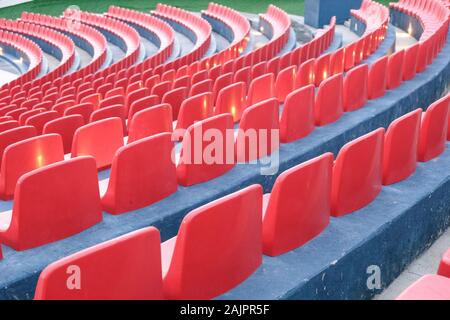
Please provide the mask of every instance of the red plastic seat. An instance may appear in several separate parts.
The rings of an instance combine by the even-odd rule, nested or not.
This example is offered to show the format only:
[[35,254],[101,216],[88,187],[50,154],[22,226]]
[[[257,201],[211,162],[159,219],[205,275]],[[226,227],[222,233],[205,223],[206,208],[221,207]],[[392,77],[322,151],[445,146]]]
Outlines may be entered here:
[[213,80],[209,79],[202,81],[195,84],[191,87],[188,94],[190,97],[193,96],[204,93],[211,92],[212,92],[213,82]]
[[213,114],[212,97],[212,93],[203,93],[189,98],[183,101],[178,116],[177,124],[176,125],[176,129],[186,129],[197,121],[200,121],[208,118],[212,116]]
[[235,153],[237,162],[251,162],[271,154],[279,148],[279,108],[277,99],[273,98],[256,104],[245,109],[240,122],[235,144]]
[[416,73],[417,63],[417,59],[420,46],[420,43],[416,43],[410,47],[405,50],[404,62],[404,66],[402,74],[403,74],[403,81],[406,81],[411,80],[415,77]]
[[[116,105],[126,105],[125,97],[121,95],[116,95],[118,96],[113,96],[102,100],[99,105],[99,109]],[[96,110],[95,107],[94,105],[94,110]]]
[[68,100],[70,101],[65,101],[57,104],[52,107],[53,112],[54,111],[57,111],[61,116],[64,115],[65,110],[76,105],[76,104],[75,100]]
[[430,105],[426,112],[423,113],[418,150],[418,160],[422,162],[426,162],[440,155],[445,149],[448,127],[449,108],[450,98],[450,94]]
[[254,185],[212,202],[191,212],[184,218],[177,236],[167,241],[162,244],[162,262],[163,282],[165,298],[170,299],[210,299],[220,295],[233,288],[249,277],[262,264],[262,247],[261,240],[262,218],[262,188],[258,185]]
[[344,80],[343,86],[344,86],[343,92],[344,112],[350,112],[356,110],[362,107],[367,103],[368,91],[368,71],[369,69],[367,64],[363,64],[348,71]]
[[[161,251],[159,231],[153,227],[148,227],[122,236],[89,248],[57,261],[53,263],[43,270],[39,278],[34,297],[35,300],[150,300],[163,298],[163,291],[161,271]],[[80,282],[73,281],[74,287],[67,287],[69,278],[75,275],[80,275]]]
[[10,120],[12,121],[8,121],[1,123],[0,124],[0,133],[11,129],[19,127],[19,122],[15,120]]
[[280,120],[280,141],[283,143],[288,143],[302,138],[308,135],[315,129],[314,120],[314,85],[310,85],[296,90],[289,94],[286,99]]
[[107,191],[101,200],[103,210],[113,214],[119,214],[130,211],[139,209],[166,198],[177,190],[177,178],[175,165],[172,160],[172,154],[173,144],[170,133],[163,133],[138,140],[120,148],[115,155],[113,162]]
[[155,102],[154,104],[158,104],[160,100],[158,96],[154,95],[155,96],[150,96],[149,90],[145,87],[143,87],[129,93],[128,94],[125,101],[123,105],[125,105],[127,112],[128,113],[132,105],[137,103],[137,101],[142,101],[151,97],[152,101],[156,101]]
[[231,73],[227,73],[223,74],[216,79],[213,86],[213,93],[214,105],[216,105],[218,96],[220,91],[225,88],[229,86],[233,83],[233,73],[229,72]]
[[270,194],[264,195],[263,208],[263,254],[270,256],[278,256],[301,246],[321,233],[329,223],[331,206],[331,185],[333,162],[333,154],[328,153],[319,157],[303,163],[282,173],[277,179]]
[[275,98],[274,83],[275,78],[272,73],[268,73],[255,78],[251,81],[250,86],[248,92],[247,101],[247,105],[252,105],[268,99]]
[[297,66],[291,66],[279,72],[276,78],[275,85],[275,94],[280,102],[284,102],[288,94],[293,91],[296,87],[296,82]]
[[393,121],[386,132],[385,137],[383,168],[383,184],[388,185],[396,183],[405,179],[415,172],[417,164],[417,149],[419,138],[420,127],[422,111],[420,108]]
[[333,53],[330,60],[330,76],[333,75],[339,74],[344,72],[344,58],[345,48],[340,48]]
[[437,274],[445,277],[450,278],[450,249],[448,249],[444,254],[442,257],[441,261],[439,264],[439,266]]
[[64,160],[64,153],[62,139],[58,134],[50,134],[30,138],[10,145],[6,148],[3,154],[0,173],[0,198],[3,200],[9,200],[13,198],[17,181],[22,175],[26,173],[49,164]]
[[329,78],[321,83],[317,92],[315,102],[315,122],[317,126],[322,126],[336,121],[342,116],[343,112],[343,77],[342,73]]
[[4,118],[8,117],[12,118],[9,120],[18,120],[19,116],[23,113],[29,111],[27,110],[29,109],[21,107],[23,108],[20,108],[10,111],[5,114]]
[[315,76],[314,78],[315,86],[319,86],[321,82],[327,79],[330,75],[330,64],[331,54],[325,54],[316,59],[315,58],[315,63],[314,72]]
[[311,59],[302,63],[299,68],[297,73],[296,80],[296,88],[300,88],[309,85],[314,84],[315,75],[314,71],[315,65],[315,59]]
[[158,105],[160,100],[158,96],[154,95],[150,95],[150,96],[134,101],[131,105],[129,109],[128,116],[128,120],[131,120],[136,113],[142,110]]
[[140,111],[135,114],[129,123],[129,128],[128,143],[130,143],[149,136],[164,132],[173,132],[173,126],[172,111],[170,105],[166,104],[161,104]]
[[75,115],[75,114],[82,115],[85,123],[89,122],[90,117],[94,110],[94,107],[92,103],[83,103],[76,105],[65,110],[64,115],[64,116]]
[[242,113],[245,109],[246,91],[246,87],[244,82],[239,82],[226,87],[221,90],[218,95],[215,111],[215,115],[226,113],[231,113],[235,122],[238,122],[241,118]]
[[109,118],[106,119],[90,123],[77,129],[74,135],[72,147],[72,158],[85,155],[90,155],[94,157],[96,161],[98,170],[108,168],[112,163],[113,157],[118,149],[123,146],[123,135],[122,120],[119,118]]
[[89,122],[94,122],[100,120],[109,118],[116,117],[120,118],[122,120],[122,124],[124,131],[124,135],[126,135],[127,128],[126,124],[125,107],[122,105],[116,105],[114,106],[106,107],[95,111],[91,114]]
[[20,115],[18,120],[20,125],[22,126],[25,125],[26,120],[30,117],[34,115],[39,114],[39,113],[47,111],[47,110],[43,108],[38,108],[40,109],[35,109],[25,112]]
[[398,296],[395,300],[450,300],[450,279],[439,275],[427,275],[422,277],[411,285]]
[[[84,104],[88,103],[92,104],[93,108],[93,110],[96,110],[100,108],[100,104],[102,100],[101,97],[102,96],[98,93],[93,93],[81,98],[80,96],[78,100],[79,102],[79,104]],[[106,100],[105,104],[109,103],[109,100]]]
[[35,170],[25,174],[18,181],[15,192],[15,198],[11,214],[2,214],[0,222],[0,241],[19,251],[26,250],[66,238],[76,234],[100,222],[102,218],[97,176],[95,161],[92,157],[82,157],[74,159],[58,162]]
[[47,134],[56,133],[62,137],[64,153],[70,153],[71,151],[74,133],[80,127],[84,125],[84,120],[82,116],[76,114],[74,115],[66,116],[50,121],[46,123],[43,129],[43,134]]
[[368,76],[368,98],[371,100],[384,96],[386,90],[387,84],[387,71],[389,56],[383,56],[377,60],[371,65]]
[[165,93],[170,92],[172,84],[170,81],[163,81],[165,82],[161,82],[153,86],[151,90],[151,95],[157,95],[161,100]]
[[[211,180],[226,173],[235,166],[234,158],[227,154],[226,150],[232,150],[234,142],[233,125],[233,120],[230,114],[221,114],[196,123],[189,127],[184,136],[181,149],[180,160],[177,169],[178,182],[184,186],[189,186]],[[202,134],[200,141],[196,137],[195,133],[198,129]],[[208,129],[211,133],[211,137],[207,140]],[[214,137],[214,142],[211,141]]]
[[56,111],[46,111],[30,117],[26,120],[25,125],[31,125],[35,127],[37,131],[38,135],[42,133],[43,128],[47,122],[54,120],[60,117],[59,113]]
[[30,126],[22,126],[20,127],[11,129],[0,133],[0,160],[3,156],[3,154],[6,148],[10,145],[17,142],[33,137],[37,135],[36,129],[34,127]]
[[387,89],[392,90],[400,86],[403,79],[404,59],[405,53],[404,49],[396,52],[389,57],[387,73]]
[[384,129],[380,128],[345,145],[341,150],[335,161],[333,172],[332,195],[332,215],[338,217],[351,213],[367,205],[377,197],[382,188],[382,184],[383,164],[382,165],[384,134]]
[[186,98],[187,98],[188,92],[187,88],[183,87],[179,87],[181,88],[174,89],[164,94],[163,99],[162,97],[161,103],[165,103],[170,104],[172,109],[173,115],[173,119],[177,119],[178,115],[181,105]]

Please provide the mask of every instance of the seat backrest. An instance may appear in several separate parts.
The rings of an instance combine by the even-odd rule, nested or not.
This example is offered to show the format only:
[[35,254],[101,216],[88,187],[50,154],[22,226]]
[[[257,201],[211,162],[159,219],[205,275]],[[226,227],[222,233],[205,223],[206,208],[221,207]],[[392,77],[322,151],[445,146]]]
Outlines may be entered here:
[[4,150],[10,145],[17,142],[33,137],[37,135],[36,129],[34,127],[30,126],[22,126],[20,127],[11,129],[0,133],[0,160],[3,156]]
[[343,85],[343,104],[345,112],[350,112],[358,109],[362,107],[367,103],[368,95],[368,71],[369,69],[367,64],[363,64],[356,67],[347,72]]
[[[232,150],[234,141],[233,126],[232,116],[229,114],[221,114],[198,122],[190,126],[184,135],[181,150],[180,161],[177,167],[178,182],[184,186],[188,186],[211,180],[222,175],[233,168],[235,164],[233,155],[227,155],[227,150]],[[196,131],[201,133],[200,140],[197,139]],[[215,143],[212,145],[211,140],[214,136]],[[215,151],[211,150],[213,145]],[[206,139],[208,135],[210,139]]]
[[19,127],[19,122],[15,120],[11,120],[9,121],[5,121],[7,122],[0,123],[0,133],[1,133],[8,130]]
[[128,143],[130,143],[143,138],[164,132],[173,132],[173,127],[172,112],[170,104],[160,104],[142,110],[136,113],[130,121],[129,126]]
[[309,85],[291,92],[286,98],[280,121],[280,141],[283,143],[291,142],[305,137],[315,129],[314,118],[314,106],[315,90],[314,85]]
[[180,107],[183,102],[187,97],[188,91],[186,87],[181,87],[172,90],[165,93],[161,100],[162,103],[167,103],[171,105],[173,115],[173,119],[177,119],[180,108]]
[[368,75],[368,98],[372,100],[380,97],[384,96],[387,84],[387,69],[389,58],[388,56],[383,56],[374,62],[371,66]]
[[445,150],[445,146],[447,135],[450,98],[450,93],[448,95],[433,103],[423,115],[420,133],[418,152],[418,160],[422,162],[428,161],[440,155]]
[[80,127],[84,125],[84,120],[83,116],[76,114],[72,115],[66,116],[47,122],[43,129],[43,134],[57,133],[62,137],[64,153],[70,153],[72,145],[74,133]]
[[274,84],[275,78],[272,73],[268,73],[255,78],[251,81],[248,93],[247,100],[247,105],[252,105],[265,100],[275,97]]
[[163,269],[165,297],[169,299],[210,299],[224,293],[242,282],[254,272],[260,265],[262,261],[261,231],[262,227],[262,188],[258,185],[254,185],[212,202],[189,213],[183,220],[173,250],[173,254],[170,261],[164,253],[165,248],[163,243]]
[[404,49],[396,52],[389,57],[388,65],[387,78],[387,89],[392,90],[400,86],[403,79],[404,59],[405,53]]
[[54,120],[60,117],[59,113],[56,111],[46,111],[32,116],[26,120],[25,125],[31,125],[35,127],[37,131],[38,135],[42,133],[43,128],[47,122]]
[[264,196],[264,203],[267,207],[263,217],[263,251],[266,255],[275,256],[285,253],[301,246],[322,232],[329,223],[331,207],[331,185],[333,162],[333,154],[328,153],[296,166],[282,173],[277,179],[272,189],[270,199],[266,200],[267,196]]
[[120,148],[114,157],[110,177],[108,188],[102,199],[102,206],[105,211],[114,214],[118,214],[139,209],[161,200],[173,193],[177,191],[177,181],[175,164],[172,159],[173,144],[170,133],[162,133],[138,140]]
[[90,155],[94,157],[97,163],[97,168],[101,170],[110,166],[116,152],[123,144],[123,133],[122,120],[119,118],[109,118],[87,124],[77,129],[74,135],[72,146],[72,158],[85,155]]
[[197,121],[203,120],[212,116],[213,114],[212,93],[204,93],[194,96],[188,98],[182,102],[178,117],[176,128],[179,129],[186,129]]
[[294,90],[296,86],[296,82],[297,68],[296,66],[291,66],[287,68],[280,71],[277,76],[275,82],[275,94],[279,101],[281,103],[285,101],[287,95]]
[[91,103],[83,103],[70,107],[64,111],[64,116],[74,115],[75,114],[82,115],[85,123],[89,123],[90,116],[94,110],[94,105]]
[[4,243],[18,251],[26,250],[56,241],[61,240],[78,233],[94,225],[102,220],[97,173],[95,161],[92,157],[81,157],[55,163],[27,173],[20,178],[16,186],[11,223],[8,229],[0,234]]
[[34,298],[36,300],[136,300],[163,299],[163,293],[161,272],[160,235],[158,230],[152,226],[130,233],[83,250],[53,263],[43,270],[39,278]]
[[420,108],[393,121],[386,132],[383,156],[383,185],[389,185],[398,182],[407,178],[416,170],[417,162],[417,153],[422,113]]
[[62,139],[60,135],[56,134],[49,134],[30,138],[10,145],[4,151],[1,164],[0,175],[0,197],[4,200],[8,200],[13,198],[15,188],[18,180],[23,174],[44,166],[60,161],[64,160],[64,153]]
[[238,82],[230,85],[224,88],[219,92],[215,109],[215,114],[231,113],[235,122],[239,121],[243,112],[245,108],[246,92],[246,87],[244,82]]
[[317,92],[315,102],[315,121],[316,125],[321,126],[334,122],[342,116],[343,112],[343,74],[339,74],[322,81]]
[[245,109],[240,122],[235,144],[236,156],[237,162],[250,162],[270,154],[279,148],[279,104],[277,98],[273,98],[261,102]]
[[333,170],[333,185],[331,197],[332,203],[332,216],[342,216],[362,208],[374,200],[380,192],[382,187],[383,165],[384,128],[380,128],[348,143],[342,148],[336,159]]

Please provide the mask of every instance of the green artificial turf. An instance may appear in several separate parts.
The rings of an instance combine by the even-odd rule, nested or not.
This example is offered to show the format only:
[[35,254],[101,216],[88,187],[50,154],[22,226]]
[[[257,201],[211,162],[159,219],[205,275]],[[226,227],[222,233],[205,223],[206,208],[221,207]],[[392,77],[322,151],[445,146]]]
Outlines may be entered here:
[[[22,4],[7,8],[0,9],[0,17],[14,19],[20,16],[23,11],[27,11],[32,12],[59,16],[67,8],[74,5],[79,7],[84,11],[97,12],[101,13],[106,11],[110,5],[115,5],[141,11],[148,11],[154,9],[157,3],[161,2],[186,9],[192,11],[199,11],[206,8],[210,0],[172,0],[164,1],[142,0],[35,0],[28,3]],[[304,9],[304,0],[219,0],[215,2],[234,8],[239,11],[258,13],[264,12],[269,4],[275,4],[290,14],[303,15]],[[390,2],[396,2],[387,0],[380,0],[380,2],[386,5]],[[339,2],[344,0],[335,0]]]

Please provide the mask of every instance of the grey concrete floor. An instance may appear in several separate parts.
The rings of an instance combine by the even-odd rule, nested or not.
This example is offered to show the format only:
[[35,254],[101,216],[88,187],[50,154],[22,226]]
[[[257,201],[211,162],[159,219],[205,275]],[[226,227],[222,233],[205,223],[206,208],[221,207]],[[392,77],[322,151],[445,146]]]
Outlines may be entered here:
[[427,274],[435,274],[438,268],[442,256],[450,247],[450,228],[448,228],[435,243],[412,263],[388,288],[374,298],[376,300],[393,300],[410,285],[421,277]]

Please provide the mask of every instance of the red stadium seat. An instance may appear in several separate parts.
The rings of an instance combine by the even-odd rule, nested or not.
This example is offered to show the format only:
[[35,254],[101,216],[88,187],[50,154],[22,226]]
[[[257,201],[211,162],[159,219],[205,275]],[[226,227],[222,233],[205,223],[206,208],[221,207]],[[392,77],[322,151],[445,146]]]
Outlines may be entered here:
[[84,120],[82,116],[77,114],[73,114],[75,115],[66,116],[50,121],[46,123],[43,129],[43,134],[47,134],[56,133],[62,137],[64,153],[70,153],[71,151],[73,139],[76,130],[80,127],[84,125]]
[[405,51],[401,50],[396,52],[389,57],[388,65],[387,78],[387,89],[391,90],[399,87],[401,83],[403,78],[404,61]]
[[342,73],[344,72],[344,58],[345,48],[340,48],[332,54],[330,61],[330,76]]
[[329,78],[321,83],[317,92],[315,102],[315,121],[316,125],[321,126],[334,122],[342,116],[343,112],[343,74],[339,74]]
[[12,213],[1,216],[0,227],[0,241],[19,251],[26,250],[66,238],[82,231],[96,224],[102,220],[99,192],[98,187],[97,172],[94,159],[90,157],[82,157],[59,162],[37,169],[22,176],[17,183]]
[[[94,246],[57,261],[53,263],[43,270],[39,278],[34,298],[36,300],[138,300],[163,299],[163,291],[161,269],[161,251],[159,231],[153,227],[147,227]],[[67,286],[69,278],[81,271],[80,283],[74,282],[74,288]]]
[[289,94],[286,99],[280,120],[280,141],[283,143],[288,143],[302,138],[308,135],[315,129],[314,120],[314,85],[310,85],[296,90]]
[[291,66],[279,72],[276,78],[275,85],[275,94],[280,102],[284,102],[288,94],[293,91],[296,87],[296,82],[297,66]]
[[173,144],[170,133],[163,133],[138,140],[120,148],[117,152],[114,158],[107,190],[101,201],[103,210],[113,214],[119,214],[130,211],[139,209],[166,198],[177,190],[177,178],[175,165],[172,160],[172,154]]
[[164,132],[172,132],[173,126],[172,111],[170,105],[166,104],[161,104],[140,111],[135,114],[129,123],[129,128],[128,143],[136,141],[140,139]]
[[173,115],[173,119],[177,119],[178,115],[181,105],[186,98],[187,98],[188,92],[187,88],[183,87],[179,87],[181,88],[174,89],[165,93],[161,101],[161,103],[165,103],[170,104],[172,109]]
[[264,195],[263,206],[263,254],[270,256],[278,256],[301,246],[315,237],[323,231],[329,223],[330,217],[331,185],[333,162],[333,154],[329,153],[296,166],[282,173],[277,179],[270,194]]
[[368,91],[368,71],[369,69],[367,64],[363,64],[354,68],[347,72],[343,85],[343,101],[344,111],[348,112],[356,110],[362,107],[367,103]]
[[417,59],[420,46],[420,43],[416,43],[410,47],[405,50],[404,62],[404,66],[402,74],[403,74],[403,81],[406,81],[411,80],[415,77],[416,73],[417,63]]
[[215,80],[213,88],[213,93],[214,105],[218,104],[217,103],[217,99],[220,91],[226,87],[230,86],[233,82],[233,73],[225,73],[220,76]]
[[23,107],[7,112],[4,117],[11,117],[10,121],[11,120],[18,120],[19,116],[23,113],[28,111],[28,109]]
[[178,116],[177,124],[176,125],[176,129],[186,129],[197,121],[200,121],[208,118],[213,115],[212,94],[210,93],[203,93],[189,98],[183,101]]
[[242,118],[239,124],[239,128],[236,139],[235,148],[236,162],[251,162],[271,154],[279,148],[279,108],[277,99],[273,98],[248,107],[242,115]]
[[311,84],[314,84],[315,72],[314,74],[315,63],[315,59],[311,59],[309,60],[304,62],[300,65],[296,78],[296,88],[300,88]]
[[25,125],[26,120],[30,117],[34,115],[39,114],[39,113],[47,111],[47,110],[43,108],[38,108],[40,109],[35,109],[25,112],[20,115],[18,120],[20,125]]
[[245,108],[246,92],[246,87],[244,82],[239,82],[226,87],[221,90],[218,95],[215,111],[215,115],[226,113],[231,113],[235,122],[239,121],[243,112]]
[[[131,91],[127,96],[125,102],[126,109],[128,113],[132,105],[136,103],[137,101],[141,101],[145,99],[150,97],[149,89],[148,90],[145,86],[144,88],[140,88],[134,91]],[[158,104],[160,100],[155,94],[154,96],[150,96],[153,97],[151,98],[156,100],[155,104]]]
[[[99,105],[99,109],[116,105],[126,105],[125,97],[120,95],[116,95],[118,96],[114,96],[101,100],[101,101]],[[94,110],[96,110],[95,107],[94,105]]]
[[384,135],[384,129],[380,128],[370,133],[352,141],[344,146],[339,153],[334,164],[332,190],[332,215],[336,217],[342,216],[353,212],[365,206],[374,200],[378,195],[382,187],[382,163]]
[[418,160],[422,162],[426,162],[440,155],[445,149],[448,127],[449,106],[450,100],[450,94],[445,97],[433,103],[423,115],[422,120],[418,150]]
[[247,101],[247,105],[252,105],[265,100],[270,99],[275,97],[274,84],[275,77],[272,73],[268,73],[255,78],[251,81],[250,86],[248,92]]
[[60,117],[59,113],[56,111],[46,111],[30,117],[26,120],[25,125],[31,125],[35,127],[37,131],[38,135],[42,133],[43,128],[47,122],[54,120]]
[[[196,123],[189,127],[184,136],[181,149],[180,160],[177,169],[178,182],[184,186],[188,186],[208,181],[224,174],[233,168],[235,164],[233,156],[231,158],[226,151],[232,149],[234,142],[234,135],[229,136],[229,132],[233,133],[233,120],[230,114],[221,114]],[[196,139],[195,130],[201,130],[202,136],[200,141]],[[206,156],[210,157],[207,160]]]
[[439,275],[425,275],[415,282],[399,295],[395,300],[450,300],[450,279]]
[[128,120],[131,120],[136,113],[142,110],[158,105],[160,100],[158,96],[154,95],[150,95],[150,96],[145,97],[135,101],[132,103],[129,109],[128,116]]
[[112,163],[113,157],[118,149],[123,146],[123,135],[122,120],[119,118],[109,118],[106,119],[90,123],[77,129],[74,135],[72,147],[72,158],[85,155],[90,155],[94,157],[96,161],[98,170],[108,168]]
[[417,149],[419,138],[420,126],[422,111],[420,108],[399,118],[392,122],[385,134],[383,169],[383,184],[388,185],[396,183],[405,179],[415,172],[417,164]]
[[14,191],[18,180],[23,174],[44,166],[60,161],[64,160],[64,153],[62,139],[58,134],[50,134],[30,138],[10,145],[6,148],[3,154],[0,173],[0,198],[3,200],[11,200],[14,195]]
[[163,81],[165,82],[161,82],[153,86],[151,90],[151,95],[157,95],[161,100],[165,93],[170,92],[172,84],[170,81]]
[[64,115],[64,116],[75,115],[75,114],[82,115],[85,123],[89,122],[90,117],[94,110],[94,105],[91,103],[82,103],[77,105],[76,105],[69,108],[65,110]]
[[33,137],[37,135],[36,129],[34,127],[30,126],[22,126],[20,127],[11,129],[0,133],[0,160],[3,156],[3,154],[6,148],[10,145],[23,140]]
[[76,105],[76,104],[75,100],[68,100],[70,101],[65,101],[54,105],[52,108],[53,111],[57,111],[61,116],[64,115],[65,110],[71,107]]
[[109,118],[116,117],[120,118],[122,120],[122,124],[124,131],[124,135],[126,135],[127,128],[126,124],[125,107],[122,105],[116,105],[114,106],[106,107],[95,111],[91,114],[89,122],[94,122],[100,120]]
[[450,249],[448,249],[444,254],[440,262],[437,274],[445,277],[450,278]]
[[0,118],[0,123],[1,123],[13,120],[17,120],[10,116],[3,116],[1,117]]
[[383,56],[377,60],[371,65],[368,76],[368,97],[371,101],[378,98],[384,96],[386,90],[387,84],[387,72],[389,56]]
[[325,54],[316,59],[315,62],[314,72],[315,76],[315,86],[319,86],[321,82],[327,79],[330,75],[330,64],[331,54]]
[[19,127],[19,122],[15,120],[10,120],[12,121],[8,121],[1,123],[0,124],[0,133],[11,129]]
[[[90,103],[93,107],[93,110],[96,110],[100,108],[100,105],[102,101],[101,96],[99,93],[94,93],[89,95],[88,95],[78,100],[80,104]],[[110,98],[109,98],[103,103],[106,104],[110,103]]]
[[177,236],[167,241],[162,244],[162,263],[164,292],[167,299],[210,299],[222,294],[238,285],[251,275],[262,263],[261,231],[262,227],[262,188],[257,184],[212,202],[191,212],[184,218]]
[[193,85],[190,89],[188,94],[190,97],[193,96],[204,93],[208,92],[212,92],[213,82],[214,81],[210,79],[206,79],[206,80],[199,82]]

